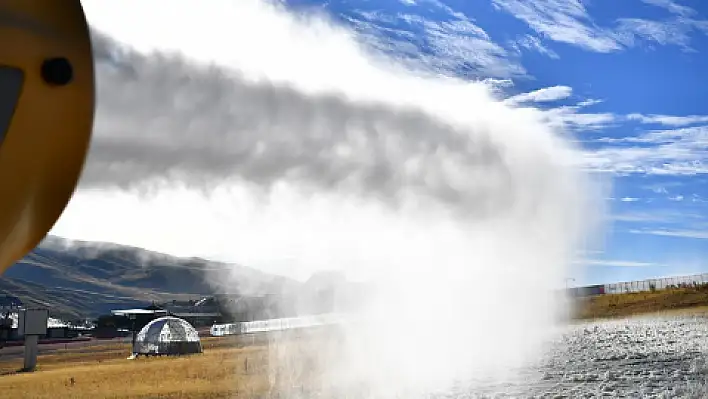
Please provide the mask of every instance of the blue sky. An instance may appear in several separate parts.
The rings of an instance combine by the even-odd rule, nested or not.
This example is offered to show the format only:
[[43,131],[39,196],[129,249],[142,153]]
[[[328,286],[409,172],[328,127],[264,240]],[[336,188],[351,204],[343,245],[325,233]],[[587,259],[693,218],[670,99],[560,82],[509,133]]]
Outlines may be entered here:
[[549,121],[563,124],[584,147],[587,169],[614,176],[613,195],[608,199],[611,219],[603,253],[592,254],[584,276],[576,275],[579,283],[611,282],[708,271],[708,149],[708,93],[701,80],[708,66],[708,3],[697,0],[628,0],[624,1],[520,0],[463,1],[459,0],[387,0],[333,1],[289,0],[285,2],[292,10],[320,9],[357,30],[369,45],[421,67],[470,79],[494,79],[504,96],[548,110]]

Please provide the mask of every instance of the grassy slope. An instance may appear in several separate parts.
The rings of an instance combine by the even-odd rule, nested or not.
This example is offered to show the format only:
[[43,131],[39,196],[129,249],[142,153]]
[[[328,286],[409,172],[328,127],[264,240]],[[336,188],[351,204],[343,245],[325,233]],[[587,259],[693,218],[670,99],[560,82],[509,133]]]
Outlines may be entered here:
[[670,311],[695,309],[700,312],[700,307],[708,306],[708,286],[696,288],[682,288],[649,292],[606,295],[580,300],[576,305],[576,317],[580,319],[607,318],[623,317],[636,315]]

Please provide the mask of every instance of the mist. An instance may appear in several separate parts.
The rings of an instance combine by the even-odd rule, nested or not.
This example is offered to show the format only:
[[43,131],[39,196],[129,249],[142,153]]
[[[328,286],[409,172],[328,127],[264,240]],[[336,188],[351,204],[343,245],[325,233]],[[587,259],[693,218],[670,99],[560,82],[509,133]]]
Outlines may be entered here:
[[[336,349],[322,345],[320,358],[328,365],[321,390],[341,396],[365,391],[369,397],[416,397],[507,375],[537,357],[562,321],[567,309],[556,293],[574,259],[595,232],[601,196],[591,179],[578,168],[580,155],[562,130],[544,123],[541,112],[504,103],[495,88],[484,82],[469,82],[403,66],[395,60],[367,51],[353,34],[317,15],[297,17],[278,5],[259,1],[174,4],[165,16],[158,5],[138,6],[142,16],[126,27],[113,23],[113,13],[130,13],[130,4],[102,11],[87,1],[87,14],[93,26],[97,61],[98,104],[94,137],[79,191],[55,229],[57,234],[74,238],[117,242],[181,256],[196,256],[233,262],[303,278],[318,270],[340,269],[350,277],[373,282],[378,289],[364,302],[356,324],[349,325]],[[294,368],[306,366],[276,348],[273,360]],[[184,30],[179,19],[204,17],[204,30]],[[149,19],[160,19],[163,28],[150,30]]]
[[[194,65],[180,57],[159,54],[146,57],[128,53],[121,63],[99,63],[99,107],[95,128],[99,133],[93,143],[81,184],[88,188],[111,186],[146,189],[165,181],[178,181],[194,186],[211,187],[226,180],[250,182],[254,187],[268,189],[278,182],[296,183],[300,190],[335,191],[384,201],[398,207],[408,196],[461,212],[460,216],[483,218],[525,207],[540,209],[544,206],[518,192],[519,179],[544,191],[558,189],[547,184],[545,176],[554,172],[544,158],[560,156],[552,153],[552,141],[537,144],[537,151],[531,152],[525,149],[528,140],[521,129],[509,129],[505,137],[495,136],[493,128],[480,125],[472,129],[446,122],[440,117],[411,106],[349,99],[343,92],[312,95],[304,94],[285,84],[247,81],[239,72],[213,66]],[[111,46],[106,39],[95,34],[98,54],[111,52],[99,46]],[[499,118],[503,119],[509,111],[498,107]],[[515,141],[504,146],[499,144],[500,139]],[[534,164],[536,168],[528,169],[525,164]]]

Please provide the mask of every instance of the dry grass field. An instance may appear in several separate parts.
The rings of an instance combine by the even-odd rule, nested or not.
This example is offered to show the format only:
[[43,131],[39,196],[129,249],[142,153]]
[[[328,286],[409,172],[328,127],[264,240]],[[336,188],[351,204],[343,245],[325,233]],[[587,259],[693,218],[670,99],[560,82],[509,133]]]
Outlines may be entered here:
[[[318,378],[323,370],[318,354],[337,346],[336,335],[321,331],[273,336],[246,336],[203,339],[204,354],[183,357],[125,359],[130,355],[130,344],[119,343],[63,349],[39,356],[37,371],[30,373],[17,372],[22,366],[22,358],[0,359],[0,396],[11,398],[74,398],[79,399],[114,398],[252,398],[321,397],[316,394],[322,387]],[[683,288],[663,291],[599,296],[576,303],[576,317],[580,319],[609,318],[664,312],[708,313],[708,288]]]
[[[205,338],[203,342],[204,354],[181,357],[143,358],[127,360],[131,350],[128,344],[116,344],[70,349],[39,357],[37,371],[30,373],[15,373],[22,365],[22,359],[0,362],[0,390],[2,397],[15,398],[74,398],[79,399],[116,398],[273,398],[298,396],[309,397],[308,392],[314,388],[317,382],[316,373],[316,346],[309,342],[312,337],[293,336],[275,341],[266,337],[257,341],[251,337]],[[287,352],[299,362],[308,362],[308,367],[287,368],[288,362],[270,362],[275,348],[281,353]]]
[[649,292],[604,295],[581,300],[576,304],[575,315],[579,319],[613,318],[647,314],[684,312],[697,313],[706,313],[708,309],[708,287],[692,287],[690,288],[679,288]]

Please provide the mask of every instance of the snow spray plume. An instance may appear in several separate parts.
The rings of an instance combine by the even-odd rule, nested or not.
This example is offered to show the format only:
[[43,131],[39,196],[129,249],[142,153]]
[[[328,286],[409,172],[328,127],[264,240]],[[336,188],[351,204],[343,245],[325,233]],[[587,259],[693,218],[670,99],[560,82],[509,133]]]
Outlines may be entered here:
[[[334,200],[356,198],[369,204],[387,203],[387,215],[400,226],[397,239],[405,243],[360,262],[348,261],[348,272],[367,267],[376,271],[377,294],[368,298],[355,323],[347,324],[340,342],[316,346],[318,360],[326,365],[316,388],[335,397],[416,397],[450,389],[457,384],[472,388],[489,379],[502,377],[536,356],[559,319],[561,309],[555,293],[587,231],[595,203],[590,180],[576,167],[578,155],[574,148],[543,124],[537,114],[500,103],[480,84],[380,70],[366,63],[356,63],[346,73],[362,85],[372,81],[370,99],[346,80],[333,77],[329,90],[304,90],[298,76],[254,80],[238,72],[238,65],[207,66],[165,53],[142,54],[108,49],[98,54],[111,55],[99,63],[96,132],[82,187],[132,187],[157,181],[201,184],[208,187],[235,181],[266,189],[281,182]],[[288,22],[307,33],[309,20],[291,20],[280,9],[251,2],[236,2],[230,7],[247,7],[230,15],[224,31],[256,20],[261,24]],[[274,373],[288,369],[294,377],[309,366],[305,361],[274,347]],[[290,397],[298,397],[294,381],[273,379],[272,384]],[[367,58],[357,46],[343,47],[351,57]],[[316,55],[318,43],[304,40],[298,45]],[[339,30],[327,31],[320,23],[317,28],[329,38],[342,34]],[[277,36],[281,29],[252,27]],[[222,51],[238,53],[237,42]],[[284,46],[299,35],[283,36]],[[111,45],[109,40],[97,41],[97,45]],[[318,231],[325,238],[330,231]]]
[[[99,64],[97,135],[92,145],[88,166],[82,180],[83,187],[114,185],[133,188],[173,179],[197,185],[238,178],[264,188],[282,179],[317,189],[345,191],[397,203],[406,191],[479,217],[505,211],[518,199],[513,179],[535,180],[542,190],[544,182],[538,175],[514,173],[505,158],[515,154],[503,154],[488,131],[469,136],[463,128],[453,126],[418,110],[381,104],[354,103],[340,94],[304,95],[291,88],[267,82],[248,82],[238,74],[221,68],[194,66],[177,57],[158,54],[148,58],[132,54],[128,65]],[[121,110],[131,110],[128,118]],[[540,159],[548,154],[533,154]]]

